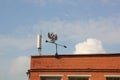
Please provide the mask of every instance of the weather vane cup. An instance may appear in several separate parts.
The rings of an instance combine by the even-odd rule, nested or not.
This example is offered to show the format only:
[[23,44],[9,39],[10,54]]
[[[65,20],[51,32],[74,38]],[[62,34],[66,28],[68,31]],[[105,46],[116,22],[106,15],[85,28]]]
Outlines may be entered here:
[[48,34],[48,38],[51,40],[49,41],[46,40],[46,42],[52,43],[56,45],[56,55],[55,53],[56,57],[58,57],[58,55],[57,46],[61,46],[65,48],[67,48],[67,46],[56,43],[57,38],[58,40],[57,34],[49,33]]

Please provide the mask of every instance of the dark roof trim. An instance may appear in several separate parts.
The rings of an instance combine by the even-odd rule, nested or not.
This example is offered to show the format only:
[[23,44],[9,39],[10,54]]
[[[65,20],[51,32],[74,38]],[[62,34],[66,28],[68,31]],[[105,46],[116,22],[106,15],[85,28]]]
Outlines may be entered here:
[[120,69],[30,69],[30,72],[120,72]]
[[[114,53],[110,54],[106,53],[107,54],[60,54],[57,56],[57,58],[64,57],[95,57],[106,56],[110,57],[108,56],[120,56],[120,53]],[[55,55],[33,55],[31,56],[32,58],[37,57],[35,58],[40,57],[56,57]]]

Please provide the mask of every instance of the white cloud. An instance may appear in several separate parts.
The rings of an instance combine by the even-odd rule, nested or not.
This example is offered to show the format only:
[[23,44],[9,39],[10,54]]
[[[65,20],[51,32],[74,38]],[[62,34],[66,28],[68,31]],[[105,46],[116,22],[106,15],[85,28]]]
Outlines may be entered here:
[[89,37],[93,37],[99,39],[103,41],[103,43],[112,44],[120,44],[120,36],[117,35],[120,34],[120,26],[119,28],[120,22],[120,18],[119,16],[115,17],[115,16],[113,17],[105,18],[101,17],[96,19],[82,20],[71,22],[57,20],[47,21],[41,22],[35,25],[34,26],[34,31],[40,32],[39,31],[39,30],[43,31],[45,33],[50,32],[54,32],[58,34],[65,40],[65,38],[75,41],[77,40],[78,41],[82,39],[82,40],[87,38]]
[[21,75],[25,74],[26,71],[27,73],[27,69],[28,70],[30,65],[30,61],[29,57],[25,56],[21,56],[19,57],[18,57],[15,59],[13,61],[10,68],[10,73],[14,75]]
[[15,49],[22,50],[20,51],[25,50],[32,48],[35,44],[35,39],[31,38],[18,38],[14,37],[2,36],[0,34],[0,43],[1,45],[0,46],[1,54],[3,54],[5,49],[6,52],[6,48],[8,50],[12,48]]
[[87,41],[79,43],[75,46],[75,50],[74,54],[101,54],[105,53],[105,49],[104,51],[101,41],[94,39],[90,38],[88,39],[87,40]]

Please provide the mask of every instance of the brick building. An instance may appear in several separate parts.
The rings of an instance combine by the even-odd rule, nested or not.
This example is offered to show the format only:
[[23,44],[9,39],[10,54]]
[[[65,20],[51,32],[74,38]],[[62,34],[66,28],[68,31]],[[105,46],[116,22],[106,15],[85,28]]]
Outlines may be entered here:
[[60,55],[56,57],[57,56],[51,55],[33,56],[31,56],[31,66],[29,71],[28,69],[29,75],[29,79],[32,80],[120,80],[120,54],[88,54],[86,55]]

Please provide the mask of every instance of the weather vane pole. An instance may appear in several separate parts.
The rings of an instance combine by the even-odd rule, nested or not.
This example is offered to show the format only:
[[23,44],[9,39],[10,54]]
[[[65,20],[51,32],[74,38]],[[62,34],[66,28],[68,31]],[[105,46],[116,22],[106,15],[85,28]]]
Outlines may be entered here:
[[58,40],[57,34],[49,33],[48,32],[48,37],[50,40],[51,41],[46,40],[46,44],[48,42],[54,44],[55,44],[56,48],[56,55],[55,53],[56,57],[58,57],[58,51],[57,47],[60,46],[66,48],[67,48],[67,46],[56,43],[57,38]]

